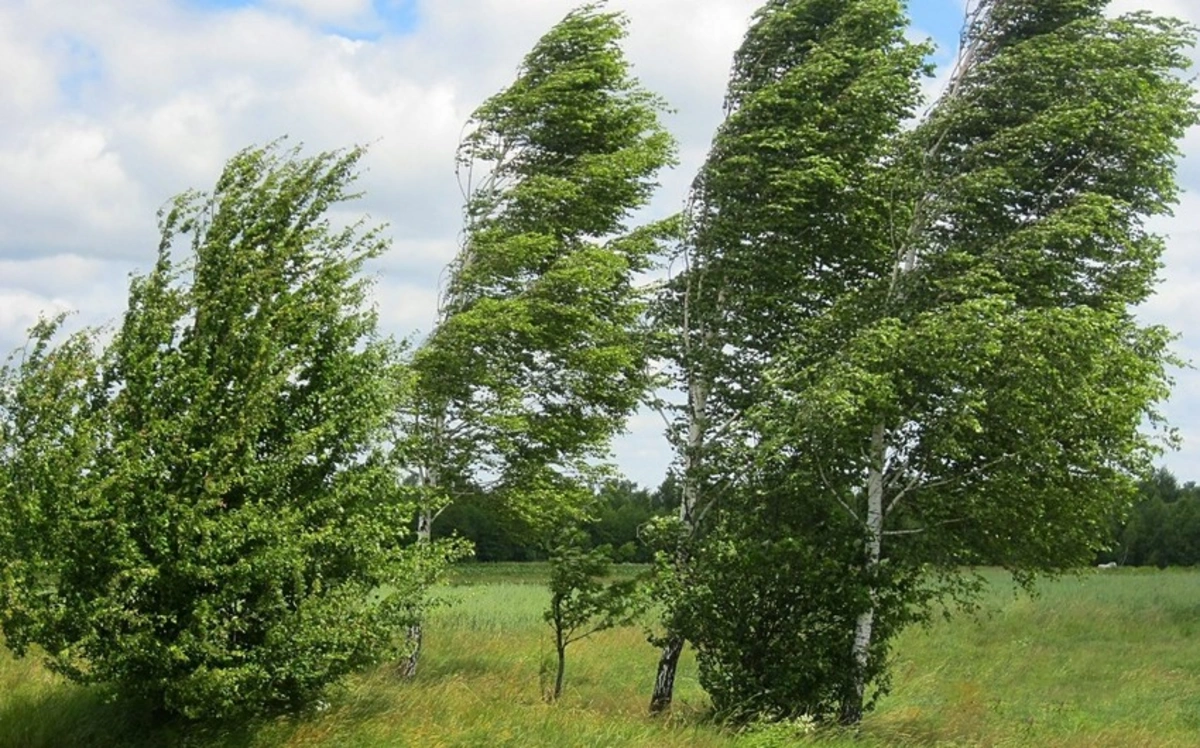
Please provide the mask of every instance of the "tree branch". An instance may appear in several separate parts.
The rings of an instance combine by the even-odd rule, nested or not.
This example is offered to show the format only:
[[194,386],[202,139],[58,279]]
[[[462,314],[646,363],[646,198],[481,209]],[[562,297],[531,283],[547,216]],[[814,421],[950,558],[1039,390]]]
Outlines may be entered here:
[[862,520],[858,513],[848,504],[843,500],[827,478],[824,470],[820,463],[815,462],[817,469],[822,481],[838,503],[845,509],[855,521],[861,524]]

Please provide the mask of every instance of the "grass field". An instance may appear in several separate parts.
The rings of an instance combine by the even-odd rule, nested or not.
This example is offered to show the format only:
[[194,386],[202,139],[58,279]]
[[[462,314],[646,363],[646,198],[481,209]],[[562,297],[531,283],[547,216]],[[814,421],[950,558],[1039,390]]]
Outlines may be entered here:
[[248,748],[287,746],[464,746],[671,746],[767,748],[790,745],[845,746],[1049,746],[1068,748],[1200,747],[1200,571],[1145,571],[1091,572],[1041,585],[1038,598],[1016,595],[998,573],[978,617],[961,616],[907,632],[896,645],[894,690],[855,734],[831,730],[802,739],[772,733],[738,734],[708,723],[693,661],[685,656],[672,717],[654,721],[644,714],[656,657],[639,628],[610,631],[574,646],[568,653],[567,690],[560,704],[547,705],[541,696],[551,652],[541,613],[546,598],[536,566],[465,566],[444,593],[449,603],[429,621],[421,673],[414,682],[402,682],[388,666],[355,679],[324,713],[251,725],[192,727],[153,726],[136,708],[107,702],[102,692],[68,685],[48,672],[33,658],[17,661],[0,654],[0,746],[18,748],[209,746]]

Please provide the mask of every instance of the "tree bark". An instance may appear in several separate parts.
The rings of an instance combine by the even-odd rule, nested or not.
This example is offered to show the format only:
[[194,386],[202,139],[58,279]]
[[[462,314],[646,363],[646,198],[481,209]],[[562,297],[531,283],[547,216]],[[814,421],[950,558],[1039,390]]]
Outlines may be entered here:
[[654,688],[650,704],[650,714],[660,714],[669,710],[673,699],[673,689],[679,660],[684,642],[682,636],[674,635],[668,638],[661,651]]
[[[695,531],[697,519],[696,513],[700,497],[700,479],[701,451],[704,445],[705,429],[704,421],[708,397],[708,388],[703,381],[696,377],[689,382],[689,417],[687,441],[685,446],[682,494],[679,513],[679,519],[690,537]],[[662,647],[649,709],[651,714],[660,714],[669,710],[673,699],[673,691],[679,658],[685,641],[677,631],[668,630],[666,643]],[[675,561],[675,574],[683,575],[691,559],[686,547],[679,548]]]
[[565,644],[560,641],[556,642],[557,658],[557,668],[555,681],[552,698],[552,701],[558,701],[562,694],[564,682],[565,670]]
[[[410,647],[410,652],[401,667],[401,672],[404,678],[414,678],[417,672],[423,640],[423,621],[418,619],[408,627],[406,636]],[[425,504],[419,511],[417,521],[417,542],[427,544],[431,542],[431,528],[433,517],[429,507]]]
[[[856,622],[852,650],[853,673],[851,683],[842,704],[840,720],[844,725],[854,725],[860,722],[863,715],[871,645],[876,613],[876,589],[873,584],[869,589],[869,608],[860,614]],[[881,559],[882,536],[884,514],[883,510],[885,443],[885,425],[881,423],[874,428],[871,440],[870,463],[868,476],[865,561],[868,578],[873,574]]]

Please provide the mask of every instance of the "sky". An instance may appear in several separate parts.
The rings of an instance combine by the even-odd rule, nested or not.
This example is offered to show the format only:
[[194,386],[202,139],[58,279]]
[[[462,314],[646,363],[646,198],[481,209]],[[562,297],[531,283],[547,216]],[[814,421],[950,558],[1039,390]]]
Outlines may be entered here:
[[[432,322],[439,274],[456,249],[461,203],[452,162],[463,124],[477,105],[511,81],[521,59],[538,37],[577,4],[572,0],[0,0],[0,356],[18,347],[37,316],[71,309],[73,326],[104,324],[118,319],[124,308],[129,274],[149,269],[157,247],[156,213],[175,193],[211,187],[226,159],[242,148],[286,136],[313,152],[369,143],[362,199],[341,209],[388,225],[393,248],[377,265],[376,299],[384,331],[402,337],[427,332]],[[730,59],[759,0],[610,0],[631,19],[626,51],[644,85],[665,97],[673,109],[666,123],[680,141],[681,164],[661,178],[662,186],[644,218],[667,214],[681,207],[688,183],[704,157],[720,116]],[[1138,311],[1142,319],[1179,332],[1176,353],[1200,363],[1200,255],[1190,250],[1200,236],[1200,131],[1186,138],[1180,176],[1186,191],[1173,217],[1155,220],[1154,229],[1169,238],[1160,292]],[[1181,368],[1165,412],[1184,444],[1163,460],[1182,480],[1200,480],[1200,371]],[[658,415],[640,412],[616,446],[617,461],[628,476],[644,485],[658,484],[671,460]],[[913,36],[938,43],[934,62],[951,62],[963,18],[963,0],[912,0]],[[1115,0],[1112,12],[1146,9],[1200,23],[1200,4],[1192,0]]]

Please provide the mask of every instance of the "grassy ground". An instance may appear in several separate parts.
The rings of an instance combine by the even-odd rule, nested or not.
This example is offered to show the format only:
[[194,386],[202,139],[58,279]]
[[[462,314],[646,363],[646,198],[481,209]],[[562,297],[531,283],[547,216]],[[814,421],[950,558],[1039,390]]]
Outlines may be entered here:
[[0,654],[0,746],[19,748],[74,746],[188,746],[255,748],[289,746],[448,746],[671,746],[767,748],[799,744],[825,747],[948,746],[1103,748],[1195,747],[1200,739],[1200,571],[1128,571],[1093,573],[1044,584],[1037,599],[1014,595],[998,574],[979,617],[961,616],[904,634],[895,653],[895,688],[857,734],[826,732],[795,742],[787,735],[731,733],[704,721],[705,699],[696,681],[693,661],[685,655],[672,718],[654,721],[644,715],[656,655],[636,628],[607,632],[570,649],[566,693],[559,705],[546,705],[541,698],[550,658],[548,631],[540,616],[547,595],[537,583],[540,567],[499,565],[464,567],[445,594],[451,602],[429,621],[422,671],[415,682],[403,683],[389,667],[356,678],[325,713],[258,724],[196,728],[152,726],[135,708],[106,702],[102,693],[65,684],[31,659],[17,661]]

